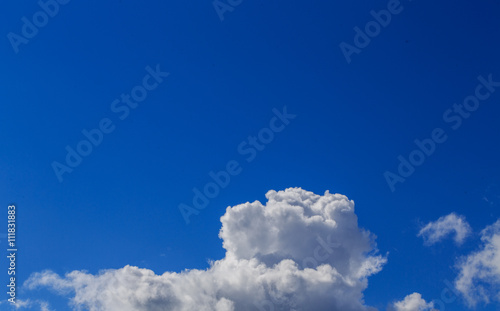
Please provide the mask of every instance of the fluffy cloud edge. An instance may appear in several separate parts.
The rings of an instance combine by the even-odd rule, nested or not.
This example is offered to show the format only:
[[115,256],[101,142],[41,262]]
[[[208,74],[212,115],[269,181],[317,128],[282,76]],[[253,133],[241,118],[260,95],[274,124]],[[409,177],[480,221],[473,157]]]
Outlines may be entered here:
[[455,281],[455,287],[463,296],[469,306],[474,307],[479,303],[489,304],[492,300],[500,302],[500,219],[494,223],[481,231],[481,245],[479,250],[461,258],[457,265],[459,271],[458,276]]
[[415,292],[415,293],[408,295],[402,300],[394,303],[392,307],[393,311],[438,311],[434,307],[434,302],[426,302],[422,297],[420,293]]

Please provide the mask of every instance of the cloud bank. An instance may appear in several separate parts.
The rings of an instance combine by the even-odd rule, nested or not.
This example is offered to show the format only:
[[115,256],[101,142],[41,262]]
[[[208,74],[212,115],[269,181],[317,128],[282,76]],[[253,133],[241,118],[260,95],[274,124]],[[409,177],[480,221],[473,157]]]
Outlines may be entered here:
[[454,234],[454,241],[459,245],[463,243],[465,239],[469,236],[472,230],[470,226],[466,220],[464,216],[459,216],[454,213],[449,214],[449,215],[441,217],[436,221],[429,223],[425,226],[419,231],[418,236],[423,237],[425,245],[432,245],[443,240],[443,239],[452,234]]
[[71,305],[76,309],[120,311],[155,310],[193,311],[300,310],[359,311],[375,309],[365,305],[362,292],[367,288],[369,276],[380,271],[387,258],[378,254],[373,235],[369,232],[359,228],[353,202],[343,195],[326,192],[322,196],[297,188],[290,188],[283,191],[269,191],[266,195],[268,202],[264,205],[258,201],[227,208],[226,213],[221,217],[222,227],[219,234],[227,254],[223,259],[212,262],[207,270],[187,270],[180,273],[166,272],[157,276],[153,271],[130,266],[115,270],[106,270],[94,275],[81,271],[74,271],[62,276],[50,271],[35,273],[26,281],[25,286],[31,289],[42,287],[50,288],[62,295],[71,295]]

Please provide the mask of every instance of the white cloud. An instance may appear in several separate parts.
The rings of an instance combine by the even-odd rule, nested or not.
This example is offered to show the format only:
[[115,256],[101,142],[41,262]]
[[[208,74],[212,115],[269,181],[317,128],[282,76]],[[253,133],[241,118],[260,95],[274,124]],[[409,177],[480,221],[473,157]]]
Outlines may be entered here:
[[94,275],[79,271],[73,271],[62,277],[50,271],[33,274],[25,284],[28,288],[49,287],[61,294],[71,293],[73,306],[77,309],[120,311],[145,310],[205,311],[286,310],[334,310],[351,311],[374,310],[363,303],[363,291],[367,286],[367,277],[380,271],[387,259],[377,253],[374,238],[369,232],[359,228],[353,202],[343,195],[326,193],[322,196],[297,188],[291,188],[281,192],[269,191],[266,195],[268,202],[264,205],[257,201],[227,208],[225,215],[221,217],[222,227],[220,233],[226,253],[225,258],[211,263],[207,270],[187,270],[181,273],[166,272],[159,276],[150,270],[129,266],[116,270],[107,270]]
[[419,231],[418,236],[423,237],[425,245],[431,245],[441,241],[446,237],[454,233],[454,241],[459,245],[463,243],[466,238],[470,235],[471,231],[471,227],[466,221],[464,216],[459,216],[454,213],[449,214],[449,215],[441,217],[435,222],[430,222]]
[[[6,300],[0,302],[0,305],[9,305],[14,309],[18,309],[22,310],[23,309],[35,310],[46,311],[50,311],[50,310],[48,302],[40,300],[22,299],[16,299],[16,301],[14,304]],[[36,307],[37,305],[40,309],[35,309]]]
[[481,233],[481,237],[482,245],[480,250],[465,257],[459,262],[458,266],[460,271],[455,283],[456,288],[462,293],[469,306],[473,306],[481,302],[488,303],[492,300],[500,301],[500,219],[492,225],[485,228]]
[[432,302],[428,303],[422,298],[421,294],[417,293],[413,293],[413,294],[406,296],[404,300],[394,303],[394,310],[397,311],[435,311],[434,306]]

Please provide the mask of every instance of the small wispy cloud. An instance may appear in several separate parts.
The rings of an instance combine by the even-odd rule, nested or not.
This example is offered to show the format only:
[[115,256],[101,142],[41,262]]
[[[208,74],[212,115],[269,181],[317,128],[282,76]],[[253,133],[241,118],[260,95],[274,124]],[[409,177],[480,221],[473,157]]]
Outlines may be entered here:
[[499,203],[500,201],[500,187],[496,184],[490,184],[485,190],[482,199],[486,202],[491,205],[495,205]]
[[472,232],[471,228],[464,216],[458,215],[454,213],[449,214],[449,215],[441,217],[436,221],[430,222],[422,228],[419,232],[417,236],[422,237],[425,245],[432,245],[443,240],[445,238],[453,234],[454,234],[453,240],[460,246],[464,241]]
[[16,299],[16,303],[14,304],[6,300],[4,301],[0,301],[0,305],[11,305],[13,311],[14,310],[31,310],[50,311],[52,310],[49,305],[50,304],[46,301],[41,300],[23,299]]

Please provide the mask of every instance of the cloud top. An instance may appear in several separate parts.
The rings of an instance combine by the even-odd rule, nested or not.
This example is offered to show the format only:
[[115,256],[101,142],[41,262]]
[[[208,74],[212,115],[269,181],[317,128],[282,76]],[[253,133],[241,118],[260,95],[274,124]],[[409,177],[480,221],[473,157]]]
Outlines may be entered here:
[[432,307],[434,307],[434,306],[432,302],[428,303],[422,298],[421,294],[417,293],[413,293],[413,294],[406,296],[404,300],[394,303],[394,311],[438,311]]

